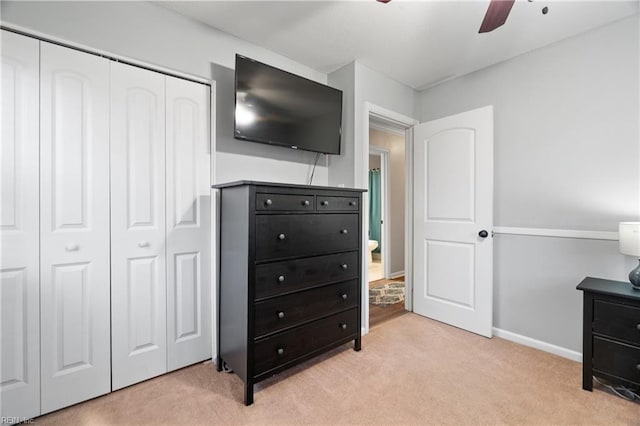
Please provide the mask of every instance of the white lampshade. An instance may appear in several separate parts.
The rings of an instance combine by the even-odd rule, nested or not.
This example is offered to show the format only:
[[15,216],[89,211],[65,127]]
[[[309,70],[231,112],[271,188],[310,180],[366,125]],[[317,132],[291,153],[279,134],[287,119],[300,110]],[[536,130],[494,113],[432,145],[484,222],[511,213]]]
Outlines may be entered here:
[[619,225],[619,249],[622,254],[638,257],[640,257],[640,222],[621,222]]

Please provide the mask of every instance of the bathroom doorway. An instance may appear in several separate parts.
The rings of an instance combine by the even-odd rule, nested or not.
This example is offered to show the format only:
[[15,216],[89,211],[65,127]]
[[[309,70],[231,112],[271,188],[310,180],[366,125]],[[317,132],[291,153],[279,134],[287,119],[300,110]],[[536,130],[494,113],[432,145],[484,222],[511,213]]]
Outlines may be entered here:
[[407,312],[405,304],[407,289],[405,283],[405,217],[407,172],[406,167],[406,139],[405,130],[371,114],[369,118],[369,177],[368,194],[369,198],[368,229],[369,236],[368,243],[367,265],[369,288],[369,325],[373,326]]
[[369,200],[369,228],[368,251],[368,261],[369,281],[372,282],[388,277],[388,235],[387,231],[388,227],[385,221],[388,216],[388,204],[389,150],[378,146],[371,145],[369,149],[369,182],[368,186]]

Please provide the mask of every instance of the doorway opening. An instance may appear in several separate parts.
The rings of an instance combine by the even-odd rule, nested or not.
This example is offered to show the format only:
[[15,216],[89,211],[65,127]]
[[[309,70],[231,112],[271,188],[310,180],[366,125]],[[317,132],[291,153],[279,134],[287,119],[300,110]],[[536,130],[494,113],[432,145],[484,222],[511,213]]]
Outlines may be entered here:
[[370,283],[387,277],[389,273],[388,252],[388,243],[389,239],[387,235],[388,223],[384,221],[389,217],[388,211],[389,205],[388,199],[389,177],[389,149],[370,145],[369,150],[369,179],[368,183],[369,203],[369,222],[367,254],[369,278]]
[[405,313],[411,309],[407,295],[411,288],[407,284],[405,270],[407,263],[407,229],[406,222],[408,206],[407,190],[408,174],[408,133],[409,123],[400,123],[388,116],[370,110],[368,118],[368,159],[367,163],[368,181],[368,214],[365,213],[368,233],[366,262],[368,277],[369,327],[375,326]]

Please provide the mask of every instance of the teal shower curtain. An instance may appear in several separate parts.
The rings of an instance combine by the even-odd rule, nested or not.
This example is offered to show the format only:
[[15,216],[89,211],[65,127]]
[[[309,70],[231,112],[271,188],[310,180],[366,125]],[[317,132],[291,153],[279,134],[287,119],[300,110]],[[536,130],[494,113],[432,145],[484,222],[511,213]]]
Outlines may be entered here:
[[380,252],[381,244],[381,204],[380,169],[369,170],[369,239],[378,241],[378,247],[374,250],[375,254]]

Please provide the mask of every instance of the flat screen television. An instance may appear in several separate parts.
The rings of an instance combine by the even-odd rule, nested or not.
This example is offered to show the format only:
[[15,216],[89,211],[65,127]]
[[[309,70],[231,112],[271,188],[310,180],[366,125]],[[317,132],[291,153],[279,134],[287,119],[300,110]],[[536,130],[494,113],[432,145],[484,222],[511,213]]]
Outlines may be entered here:
[[276,145],[328,154],[340,154],[342,112],[342,91],[290,73],[240,55],[236,55],[235,70],[235,108],[234,135],[236,139]]

